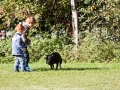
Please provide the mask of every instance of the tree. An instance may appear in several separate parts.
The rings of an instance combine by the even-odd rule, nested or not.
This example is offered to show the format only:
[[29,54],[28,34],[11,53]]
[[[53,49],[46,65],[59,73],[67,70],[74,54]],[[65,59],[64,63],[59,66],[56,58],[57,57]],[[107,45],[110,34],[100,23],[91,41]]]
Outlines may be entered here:
[[75,40],[73,40],[76,46],[78,43],[78,22],[77,11],[75,7],[75,1],[73,0],[71,0],[71,4],[72,16],[72,21],[73,35],[73,39]]

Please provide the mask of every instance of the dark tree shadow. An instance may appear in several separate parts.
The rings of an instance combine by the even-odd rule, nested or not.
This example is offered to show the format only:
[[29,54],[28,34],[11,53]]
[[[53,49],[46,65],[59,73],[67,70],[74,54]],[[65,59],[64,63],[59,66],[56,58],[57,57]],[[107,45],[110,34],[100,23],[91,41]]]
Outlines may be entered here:
[[108,69],[106,68],[96,68],[98,67],[92,68],[87,67],[85,68],[73,68],[67,67],[69,68],[63,68],[59,69],[59,67],[57,70],[54,68],[55,69],[45,68],[36,68],[32,71],[48,71],[53,70],[57,71],[59,70],[68,71],[75,70],[79,71],[90,70],[99,70]]
[[67,70],[65,71],[74,70],[80,71],[87,70],[100,70],[104,68],[95,68],[97,67],[93,68],[85,67],[87,68],[63,68],[60,70]]
[[48,71],[52,69],[49,68],[37,68],[33,69],[33,71]]

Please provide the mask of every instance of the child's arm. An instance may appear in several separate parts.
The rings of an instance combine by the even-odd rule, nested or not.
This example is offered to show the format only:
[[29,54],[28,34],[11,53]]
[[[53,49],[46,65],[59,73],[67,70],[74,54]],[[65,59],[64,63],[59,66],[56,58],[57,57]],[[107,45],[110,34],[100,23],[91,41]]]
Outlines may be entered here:
[[30,41],[31,42],[29,38],[27,38],[27,35],[23,34],[21,36],[23,41],[25,44],[30,45]]

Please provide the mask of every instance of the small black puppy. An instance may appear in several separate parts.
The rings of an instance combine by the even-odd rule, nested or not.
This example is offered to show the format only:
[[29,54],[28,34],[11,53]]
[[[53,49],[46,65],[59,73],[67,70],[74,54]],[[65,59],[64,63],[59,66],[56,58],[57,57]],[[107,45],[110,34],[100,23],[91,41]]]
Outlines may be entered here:
[[54,68],[54,64],[56,64],[56,69],[58,69],[58,63],[61,69],[62,59],[59,53],[57,52],[53,52],[53,53],[46,56],[46,64],[49,64],[52,70]]

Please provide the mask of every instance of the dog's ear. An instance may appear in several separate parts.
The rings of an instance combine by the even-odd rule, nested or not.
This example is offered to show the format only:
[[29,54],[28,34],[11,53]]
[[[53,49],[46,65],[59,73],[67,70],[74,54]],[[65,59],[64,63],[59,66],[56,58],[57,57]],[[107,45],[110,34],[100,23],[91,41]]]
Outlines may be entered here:
[[48,55],[46,55],[45,59],[47,60],[48,59]]
[[53,55],[55,52],[52,52]]
[[51,57],[53,57],[54,56],[52,52]]

